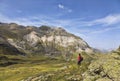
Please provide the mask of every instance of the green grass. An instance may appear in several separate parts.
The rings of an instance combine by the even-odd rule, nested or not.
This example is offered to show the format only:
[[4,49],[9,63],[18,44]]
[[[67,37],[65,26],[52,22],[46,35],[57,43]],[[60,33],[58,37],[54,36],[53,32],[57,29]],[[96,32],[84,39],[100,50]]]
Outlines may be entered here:
[[[6,56],[8,59],[8,61],[15,61],[12,59],[16,59],[18,60],[14,60],[18,62],[18,64],[14,64],[9,66],[4,67],[0,67],[0,81],[19,81],[24,79],[28,79],[27,78],[32,76],[33,77],[40,75],[42,73],[46,73],[44,72],[51,73],[55,74],[55,75],[51,77],[51,81],[66,81],[66,78],[64,77],[70,77],[74,75],[79,76],[81,76],[82,73],[87,70],[87,66],[88,66],[91,60],[89,56],[87,54],[83,54],[84,59],[82,63],[80,68],[78,68],[76,58],[77,58],[77,54],[74,54],[72,59],[74,59],[67,62],[59,57],[55,58],[51,58],[44,56],[40,55],[42,56],[27,57],[17,56],[6,55]],[[69,67],[65,69],[61,69],[65,66],[67,66]],[[2,56],[1,54],[0,56]],[[82,77],[81,78],[82,80]]]
[[56,71],[58,69],[63,66],[64,62],[63,62],[59,60],[54,58],[50,58],[43,56],[26,57],[17,56],[5,56],[9,58],[9,61],[14,58],[19,59],[21,59],[17,62],[19,62],[18,64],[14,64],[6,67],[0,67],[0,81],[18,81],[20,80],[28,77],[31,76],[38,74],[42,72]]

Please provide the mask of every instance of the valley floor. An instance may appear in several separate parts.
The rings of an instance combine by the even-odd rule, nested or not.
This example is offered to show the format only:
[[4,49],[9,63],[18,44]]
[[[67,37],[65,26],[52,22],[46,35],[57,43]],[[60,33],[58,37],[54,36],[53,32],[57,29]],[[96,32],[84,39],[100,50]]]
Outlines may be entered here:
[[[58,59],[57,57],[53,58],[44,56],[25,57],[17,56],[4,56],[4,58],[1,62],[3,61],[5,64],[5,60],[8,60],[10,62],[14,61],[15,59],[17,63],[15,64],[14,64],[7,66],[1,66],[0,69],[0,81],[67,81],[76,79],[81,80],[82,80],[81,74],[85,71],[87,67],[86,66],[88,65],[88,61],[81,65],[85,67],[84,68],[80,67],[78,69],[77,63],[75,59],[71,59],[74,61],[70,61],[68,62],[64,60],[59,57]],[[80,69],[81,68],[83,69]]]
[[[57,60],[59,59],[54,58],[50,58],[42,56],[37,57],[39,56],[36,57],[28,57],[30,58],[22,57],[17,58],[16,56],[17,60],[19,59],[19,63],[17,64],[12,64],[14,65],[0,67],[0,81],[19,81],[28,77],[32,76],[45,72],[55,71],[59,69],[66,64],[65,63],[65,62]],[[11,61],[11,59],[14,58],[16,57],[11,57],[9,58],[11,58],[9,61]]]

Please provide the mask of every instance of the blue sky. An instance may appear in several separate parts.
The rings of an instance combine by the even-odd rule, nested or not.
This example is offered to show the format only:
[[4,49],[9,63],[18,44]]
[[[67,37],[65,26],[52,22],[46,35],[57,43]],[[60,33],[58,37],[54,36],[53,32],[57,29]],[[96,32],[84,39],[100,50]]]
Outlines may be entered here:
[[90,46],[101,49],[113,49],[117,48],[120,44],[120,0],[0,0],[0,22],[8,22],[6,23],[14,22],[23,25],[30,25],[37,26],[46,25],[53,26],[62,27],[68,31],[84,39]]

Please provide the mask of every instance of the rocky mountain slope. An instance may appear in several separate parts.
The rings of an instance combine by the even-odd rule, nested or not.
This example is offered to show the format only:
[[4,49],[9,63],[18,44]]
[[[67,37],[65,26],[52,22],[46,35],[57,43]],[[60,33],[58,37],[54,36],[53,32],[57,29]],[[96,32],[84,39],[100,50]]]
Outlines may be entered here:
[[[0,36],[4,37],[5,39],[3,40],[7,41],[8,44],[12,46],[17,50],[23,53],[30,54],[41,54],[54,55],[58,54],[57,55],[67,52],[80,51],[91,52],[89,53],[93,52],[92,48],[82,39],[81,38],[74,35],[61,28],[59,28],[44,26],[39,27],[27,26],[18,25],[14,23],[7,24],[9,23],[0,23]],[[0,43],[2,44],[1,40]]]
[[24,53],[20,51],[12,45],[8,43],[4,37],[0,36],[0,54],[11,55],[17,54],[16,55],[18,54],[19,55],[26,55]]
[[84,77],[83,81],[120,81],[120,46],[118,49],[108,54],[103,54],[97,55],[97,56],[96,60],[93,60],[89,66],[87,71],[83,74],[83,79]]

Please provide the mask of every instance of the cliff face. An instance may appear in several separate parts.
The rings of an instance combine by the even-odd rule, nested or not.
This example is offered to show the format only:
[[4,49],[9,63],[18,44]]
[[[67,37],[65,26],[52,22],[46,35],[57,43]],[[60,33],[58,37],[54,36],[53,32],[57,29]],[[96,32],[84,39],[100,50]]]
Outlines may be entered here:
[[0,36],[0,54],[11,55],[24,55],[26,54],[20,51],[12,45],[8,43],[4,37]]
[[13,46],[20,51],[25,52],[23,53],[38,54],[54,54],[56,53],[61,54],[59,53],[68,51],[71,52],[76,51],[80,52],[81,51],[89,52],[93,52],[92,48],[82,39],[81,38],[74,35],[65,31],[64,29],[60,28],[55,28],[54,26],[54,28],[46,26],[37,27],[27,26],[27,27],[15,24],[15,23],[8,24],[4,23],[0,23],[0,35],[4,37],[9,44]]

